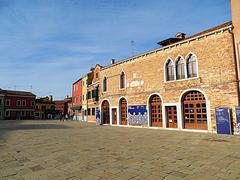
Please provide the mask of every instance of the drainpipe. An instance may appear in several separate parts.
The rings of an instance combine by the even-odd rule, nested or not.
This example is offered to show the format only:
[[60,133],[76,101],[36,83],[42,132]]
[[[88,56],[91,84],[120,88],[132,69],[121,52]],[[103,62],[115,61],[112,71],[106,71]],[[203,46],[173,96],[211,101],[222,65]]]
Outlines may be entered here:
[[89,116],[88,111],[88,98],[89,100],[88,93],[88,87],[87,89],[87,104],[86,108],[87,106],[86,111],[86,120],[88,123],[88,114]]
[[88,98],[89,100],[88,93],[88,81],[86,81],[87,89],[86,93],[87,91],[86,98],[86,120],[88,123]]

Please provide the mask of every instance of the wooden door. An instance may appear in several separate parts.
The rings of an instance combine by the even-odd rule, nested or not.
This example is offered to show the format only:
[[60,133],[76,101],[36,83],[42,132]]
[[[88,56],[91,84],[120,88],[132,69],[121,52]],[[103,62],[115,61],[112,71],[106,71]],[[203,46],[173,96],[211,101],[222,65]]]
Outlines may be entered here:
[[189,129],[195,129],[206,130],[208,129],[207,124],[207,116],[206,101],[204,96],[201,92],[197,91],[191,91],[186,94],[183,99],[183,112],[184,124],[184,128]]
[[122,98],[120,101],[120,121],[121,123],[119,124],[126,125],[127,125],[127,103],[126,99]]
[[168,106],[170,107],[166,107],[166,111],[167,115],[166,113],[167,121],[167,127],[170,128],[176,128],[178,127],[177,122],[177,110],[176,106]]
[[159,96],[157,95],[153,95],[150,99],[150,103],[149,101],[150,107],[150,113],[151,125],[155,127],[162,127],[162,109],[161,100]]
[[117,110],[118,109],[114,108],[112,110],[112,124],[117,124]]
[[110,120],[109,109],[109,105],[108,101],[105,100],[102,104],[102,112],[103,124],[110,124]]

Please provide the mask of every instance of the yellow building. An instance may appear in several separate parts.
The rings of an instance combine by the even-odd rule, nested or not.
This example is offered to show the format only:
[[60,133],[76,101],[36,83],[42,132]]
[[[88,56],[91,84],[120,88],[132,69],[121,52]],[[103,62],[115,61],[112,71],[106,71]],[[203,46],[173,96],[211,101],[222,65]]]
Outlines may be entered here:
[[48,97],[41,98],[37,98],[36,101],[35,118],[36,119],[52,119],[54,117],[55,113],[55,107],[52,96],[46,96]]
[[88,122],[96,122],[96,112],[98,109],[99,103],[98,105],[99,95],[99,76],[100,70],[102,66],[101,67],[98,63],[94,68],[91,68],[91,78],[89,78],[88,93],[87,98],[88,102],[87,106],[88,104],[87,116],[88,114]]
[[90,74],[86,74],[86,75],[82,77],[82,118],[83,116],[82,120],[87,121],[87,108],[88,110],[87,103],[87,94],[88,88],[87,90],[88,86],[88,83],[89,85],[88,81]]

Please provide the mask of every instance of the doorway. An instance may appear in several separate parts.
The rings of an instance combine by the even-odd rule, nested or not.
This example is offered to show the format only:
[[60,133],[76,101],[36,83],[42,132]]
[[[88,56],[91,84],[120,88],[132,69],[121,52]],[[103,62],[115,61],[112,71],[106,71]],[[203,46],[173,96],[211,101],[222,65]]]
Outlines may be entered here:
[[168,106],[166,107],[166,111],[167,127],[170,128],[176,128],[178,127],[177,118],[177,107],[175,106]]

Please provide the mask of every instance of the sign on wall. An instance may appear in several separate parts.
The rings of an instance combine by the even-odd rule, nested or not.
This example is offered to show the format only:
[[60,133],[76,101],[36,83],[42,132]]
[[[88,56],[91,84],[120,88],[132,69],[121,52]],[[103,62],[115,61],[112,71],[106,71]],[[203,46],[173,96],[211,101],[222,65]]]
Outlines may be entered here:
[[240,106],[236,107],[236,122],[237,120],[236,131],[237,131],[236,134],[239,135],[240,135],[240,107],[238,107]]
[[101,114],[99,109],[97,110],[96,111],[96,123],[97,125],[101,125],[102,124],[101,121]]
[[217,132],[219,134],[232,134],[231,125],[230,113],[230,109],[228,108],[216,108],[216,116]]
[[148,124],[148,118],[146,105],[138,105],[136,106],[128,106],[128,123],[131,124]]

